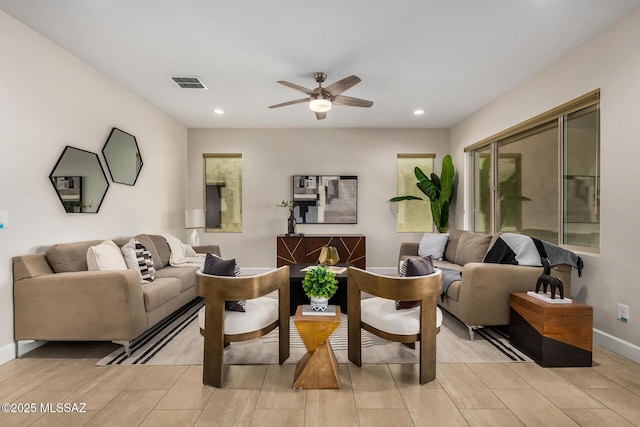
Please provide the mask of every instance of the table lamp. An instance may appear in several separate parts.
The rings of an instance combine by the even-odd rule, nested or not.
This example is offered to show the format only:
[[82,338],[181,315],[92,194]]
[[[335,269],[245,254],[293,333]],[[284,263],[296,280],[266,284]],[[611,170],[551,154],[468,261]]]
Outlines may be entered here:
[[193,230],[190,236],[190,242],[189,242],[191,246],[197,246],[200,244],[199,240],[199,236],[197,230],[205,227],[205,218],[203,209],[191,209],[185,211],[185,228],[188,229],[193,229]]

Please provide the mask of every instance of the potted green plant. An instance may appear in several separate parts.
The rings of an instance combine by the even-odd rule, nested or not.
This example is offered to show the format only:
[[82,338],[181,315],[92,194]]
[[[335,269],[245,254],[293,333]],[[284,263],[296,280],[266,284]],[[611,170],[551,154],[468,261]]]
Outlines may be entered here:
[[[415,167],[414,173],[418,181],[415,185],[429,198],[433,221],[438,231],[442,233],[448,231],[449,221],[449,208],[453,190],[453,184],[455,172],[451,156],[447,155],[443,158],[441,176],[431,173],[429,178],[419,167]],[[398,202],[408,200],[424,200],[419,197],[410,195],[406,196],[397,196],[389,200],[392,202]]]
[[316,311],[325,311],[327,307],[329,299],[335,294],[338,289],[338,282],[334,273],[330,271],[323,265],[320,265],[316,267],[309,269],[306,273],[302,283],[303,290],[310,299],[312,309]]

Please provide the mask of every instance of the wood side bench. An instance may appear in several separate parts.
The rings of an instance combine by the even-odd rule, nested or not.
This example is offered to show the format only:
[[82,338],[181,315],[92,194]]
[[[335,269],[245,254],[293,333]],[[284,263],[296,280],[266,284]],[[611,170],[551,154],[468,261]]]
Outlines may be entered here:
[[510,343],[524,352],[541,366],[546,367],[587,367],[592,366],[593,327],[593,307],[574,301],[570,303],[549,303],[525,293],[510,294]]

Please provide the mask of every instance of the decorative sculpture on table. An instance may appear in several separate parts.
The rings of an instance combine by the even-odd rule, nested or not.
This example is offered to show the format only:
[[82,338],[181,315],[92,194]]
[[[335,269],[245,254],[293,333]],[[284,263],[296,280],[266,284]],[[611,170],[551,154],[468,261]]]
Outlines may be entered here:
[[279,204],[275,206],[280,207],[284,207],[288,209],[290,213],[287,222],[287,235],[296,235],[296,226],[297,225],[294,214],[294,209],[296,205],[296,202],[289,200],[284,200]]
[[537,281],[535,291],[537,294],[539,291],[542,284],[543,289],[543,293],[547,293],[547,288],[550,287],[551,298],[555,300],[556,289],[559,293],[560,299],[564,299],[563,283],[561,279],[550,274],[551,266],[549,260],[546,258],[542,258],[541,261],[544,268],[543,272]]
[[332,246],[322,246],[318,261],[320,264],[332,266],[336,265],[340,260],[338,252],[336,248]]

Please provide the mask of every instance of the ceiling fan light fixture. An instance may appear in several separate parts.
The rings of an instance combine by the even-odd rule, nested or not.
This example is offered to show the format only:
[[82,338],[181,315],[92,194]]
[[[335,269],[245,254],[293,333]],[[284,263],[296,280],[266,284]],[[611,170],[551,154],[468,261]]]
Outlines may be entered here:
[[327,112],[332,109],[332,104],[331,100],[322,98],[309,99],[309,109],[313,112],[320,113]]

